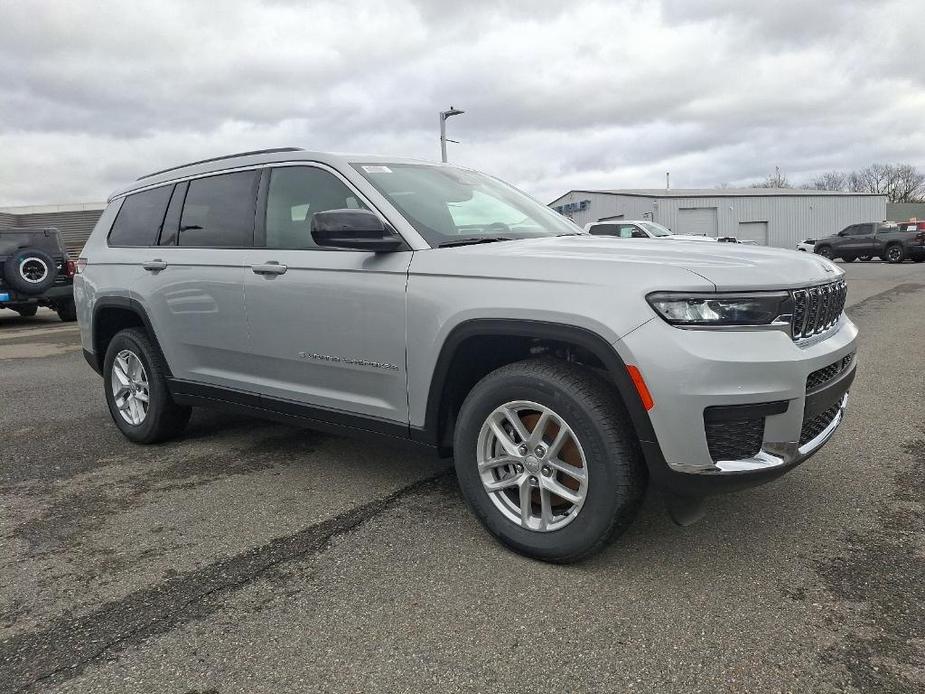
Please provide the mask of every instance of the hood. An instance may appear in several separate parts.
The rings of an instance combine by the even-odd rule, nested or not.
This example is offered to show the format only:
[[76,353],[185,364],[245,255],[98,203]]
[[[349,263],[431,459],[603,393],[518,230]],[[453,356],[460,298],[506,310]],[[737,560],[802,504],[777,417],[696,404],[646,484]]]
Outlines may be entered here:
[[581,276],[586,272],[594,274],[604,266],[610,271],[632,276],[655,275],[671,268],[683,269],[710,282],[719,290],[792,289],[836,280],[845,274],[834,264],[815,254],[795,253],[791,250],[729,243],[692,243],[688,240],[621,239],[616,237],[582,235],[508,241],[434,250],[436,254],[451,253],[461,260],[463,256],[484,257],[487,267],[502,261],[512,274],[517,274],[518,258],[533,268],[540,260],[544,266],[552,263],[558,274]]

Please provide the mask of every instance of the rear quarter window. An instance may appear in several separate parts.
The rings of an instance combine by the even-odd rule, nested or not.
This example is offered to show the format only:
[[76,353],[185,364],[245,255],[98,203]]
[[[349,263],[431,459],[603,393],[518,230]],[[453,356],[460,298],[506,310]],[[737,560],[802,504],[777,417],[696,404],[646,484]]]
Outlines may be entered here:
[[121,207],[108,237],[109,246],[150,246],[156,244],[173,186],[167,185],[127,196]]

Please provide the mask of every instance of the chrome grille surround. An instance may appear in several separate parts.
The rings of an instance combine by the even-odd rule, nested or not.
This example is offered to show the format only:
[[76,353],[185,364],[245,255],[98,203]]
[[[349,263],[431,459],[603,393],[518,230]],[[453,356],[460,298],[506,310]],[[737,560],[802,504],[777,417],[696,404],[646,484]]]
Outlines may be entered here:
[[790,328],[792,338],[796,343],[827,331],[835,325],[844,309],[847,292],[846,281],[842,279],[830,283],[791,291],[793,306]]

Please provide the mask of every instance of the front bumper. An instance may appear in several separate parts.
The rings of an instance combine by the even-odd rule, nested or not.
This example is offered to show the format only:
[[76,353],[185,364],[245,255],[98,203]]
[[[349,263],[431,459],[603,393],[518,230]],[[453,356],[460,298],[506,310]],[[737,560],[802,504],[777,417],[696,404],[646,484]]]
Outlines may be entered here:
[[[848,392],[856,371],[856,328],[844,314],[833,329],[803,344],[795,344],[785,333],[777,331],[703,331],[678,329],[656,319],[625,337],[620,346],[626,362],[638,365],[656,404],[649,413],[656,440],[641,442],[653,484],[681,496],[701,496],[748,487],[772,480],[810,457],[824,446],[843,420]],[[708,440],[705,413],[715,409],[760,411],[759,445],[747,455],[732,457],[718,455]],[[843,359],[844,368],[831,380],[807,392],[808,376]]]

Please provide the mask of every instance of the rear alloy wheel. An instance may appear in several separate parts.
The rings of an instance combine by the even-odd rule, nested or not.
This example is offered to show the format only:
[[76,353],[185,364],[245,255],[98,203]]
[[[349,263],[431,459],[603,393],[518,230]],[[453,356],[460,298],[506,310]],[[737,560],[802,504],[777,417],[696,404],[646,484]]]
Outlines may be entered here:
[[843,262],[850,263],[855,261],[856,257],[854,256],[845,256],[842,258]]
[[626,529],[635,516],[645,491],[646,470],[625,408],[611,385],[598,374],[577,365],[555,359],[531,359],[504,366],[482,378],[469,393],[460,410],[454,438],[454,455],[458,480],[466,502],[488,531],[511,549],[534,558],[561,563],[577,561],[603,548],[612,537]]
[[905,258],[905,253],[903,247],[897,243],[887,248],[886,253],[886,260],[892,264],[897,264],[902,262]]
[[823,246],[815,249],[815,253],[827,259],[832,259],[832,252],[830,246]]
[[191,412],[190,408],[177,405],[173,400],[168,390],[166,378],[167,370],[159,351],[150,341],[145,331],[138,328],[130,328],[121,331],[114,336],[108,346],[103,366],[106,399],[113,421],[127,438],[137,443],[156,443],[181,433],[185,427]]

